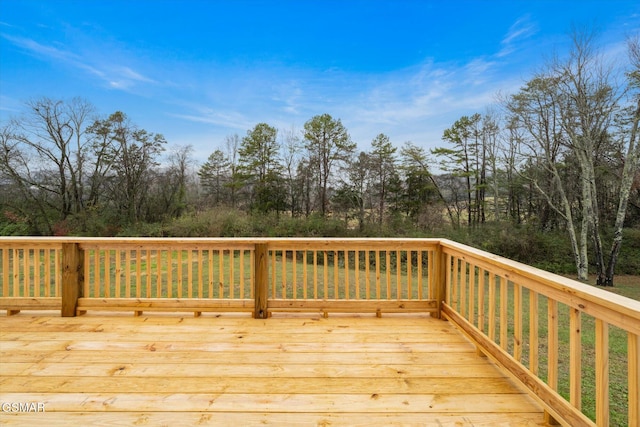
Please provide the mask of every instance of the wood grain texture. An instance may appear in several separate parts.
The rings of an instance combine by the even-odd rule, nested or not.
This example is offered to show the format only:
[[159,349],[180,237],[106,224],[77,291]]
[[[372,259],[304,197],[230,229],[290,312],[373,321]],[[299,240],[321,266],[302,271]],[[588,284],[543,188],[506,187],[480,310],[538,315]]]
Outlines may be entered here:
[[0,401],[5,402],[45,402],[46,413],[3,413],[3,425],[188,425],[290,425],[294,424],[371,425],[538,425],[543,422],[542,408],[489,361],[476,355],[475,347],[448,323],[425,315],[386,315],[332,316],[328,318],[290,315],[263,320],[237,314],[215,315],[204,312],[200,318],[156,313],[133,317],[120,314],[89,314],[79,317],[65,318],[23,314],[0,318]]

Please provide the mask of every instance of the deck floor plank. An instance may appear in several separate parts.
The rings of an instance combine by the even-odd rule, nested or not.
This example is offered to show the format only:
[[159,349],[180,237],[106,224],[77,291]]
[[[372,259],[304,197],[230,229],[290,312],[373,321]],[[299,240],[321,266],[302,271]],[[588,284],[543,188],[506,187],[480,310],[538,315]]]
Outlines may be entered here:
[[[46,426],[55,427],[82,426],[211,426],[263,426],[267,425],[282,426],[333,426],[340,425],[357,427],[382,426],[427,426],[458,427],[463,426],[486,427],[532,427],[540,425],[540,414],[536,412],[532,413],[465,413],[432,414],[428,415],[408,412],[387,414],[367,413],[355,413],[344,414],[322,413],[293,414],[289,413],[255,413],[167,412],[144,413],[126,412],[106,412],[102,413],[80,412],[68,413],[64,412],[52,413],[47,414]],[[31,426],[41,425],[42,414],[8,414],[5,418],[6,425],[16,426],[20,425]]]
[[183,315],[154,315],[90,314],[74,318],[24,314],[0,318],[0,402],[43,402],[46,413],[0,413],[0,424],[5,425],[323,425],[544,425],[541,407],[488,360],[477,355],[474,346],[446,322],[425,316],[332,316],[327,319],[293,315],[261,320],[234,315],[190,317]]

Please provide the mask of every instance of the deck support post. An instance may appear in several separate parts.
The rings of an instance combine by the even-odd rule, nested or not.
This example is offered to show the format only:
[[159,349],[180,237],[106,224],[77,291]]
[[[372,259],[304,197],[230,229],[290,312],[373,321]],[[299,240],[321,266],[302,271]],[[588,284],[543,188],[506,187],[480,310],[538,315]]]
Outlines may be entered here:
[[255,245],[254,270],[254,309],[253,317],[257,319],[268,319],[268,253],[267,244],[263,243],[259,243]]
[[433,260],[434,264],[431,268],[431,272],[434,276],[434,281],[432,282],[435,288],[433,294],[437,304],[437,311],[434,317],[441,319],[443,319],[442,312],[442,305],[446,296],[446,257],[442,249],[441,243],[440,245],[439,243],[434,252]]
[[61,310],[61,317],[75,317],[79,298],[83,296],[84,274],[84,252],[80,247],[78,243],[62,243],[62,271],[61,294],[62,299]]

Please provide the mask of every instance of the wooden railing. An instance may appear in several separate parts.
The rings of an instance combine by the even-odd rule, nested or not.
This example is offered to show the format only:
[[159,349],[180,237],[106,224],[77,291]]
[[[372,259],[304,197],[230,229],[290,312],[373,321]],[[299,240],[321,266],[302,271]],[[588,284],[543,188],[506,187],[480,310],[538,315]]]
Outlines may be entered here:
[[58,238],[0,238],[3,281],[0,307],[12,313],[27,309],[60,309],[63,316],[71,316],[90,310],[128,310],[139,314],[144,311],[192,311],[198,315],[206,311],[247,311],[262,319],[275,311],[364,312],[403,312],[420,311],[437,313],[437,296],[434,276],[428,274],[438,243],[436,239],[393,239],[379,240],[357,239],[236,239]]
[[[443,316],[452,321],[476,343],[480,351],[493,359],[533,393],[546,408],[548,422],[558,421],[569,426],[594,425],[593,421],[583,413],[583,401],[595,402],[595,426],[608,426],[612,414],[610,390],[610,329],[616,328],[616,335],[623,335],[622,352],[626,362],[617,355],[615,370],[626,384],[616,383],[616,400],[627,401],[628,413],[623,425],[638,426],[640,406],[640,355],[638,346],[640,331],[640,302],[494,255],[443,239],[441,245],[444,256],[446,289],[442,310]],[[587,381],[594,386],[594,390],[588,392],[582,387],[587,375],[594,376]],[[583,363],[583,359],[594,362],[590,367]],[[588,325],[593,336],[585,337]]]
[[35,308],[42,309],[61,309],[61,283],[62,279],[61,266],[62,241],[43,239],[20,238],[16,239],[0,239],[0,259],[1,299],[0,308],[7,310],[10,315],[16,313],[23,309]]
[[[219,239],[77,238],[0,238],[0,308],[11,314],[30,309],[60,309],[62,316],[74,316],[90,310],[126,310],[139,314],[145,311],[190,311],[195,312],[245,311],[260,319],[278,311],[349,312],[427,312],[447,318],[475,342],[479,352],[492,358],[536,397],[545,409],[548,423],[609,426],[612,399],[627,402],[626,424],[638,427],[640,418],[640,303],[554,274],[443,239]],[[609,337],[624,337],[612,361]],[[585,401],[594,402],[595,424],[586,414]],[[622,378],[611,384],[610,370]],[[594,391],[583,387],[583,382],[594,383]]]

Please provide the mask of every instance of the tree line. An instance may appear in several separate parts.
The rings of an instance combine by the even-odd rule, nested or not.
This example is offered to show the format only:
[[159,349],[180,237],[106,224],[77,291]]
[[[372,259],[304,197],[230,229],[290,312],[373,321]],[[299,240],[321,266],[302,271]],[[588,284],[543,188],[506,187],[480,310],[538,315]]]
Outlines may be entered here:
[[[572,37],[573,46],[567,58],[553,60],[515,93],[504,96],[491,110],[458,118],[443,134],[441,147],[428,151],[412,142],[395,143],[382,132],[370,142],[370,148],[361,152],[340,120],[326,113],[309,118],[302,129],[278,129],[266,123],[258,123],[243,136],[229,134],[202,164],[195,164],[192,147],[170,147],[163,136],[137,127],[123,111],[100,117],[91,103],[78,97],[68,101],[43,98],[26,102],[25,112],[0,128],[1,234],[45,234],[89,233],[113,236],[129,224],[163,222],[221,206],[260,215],[308,218],[312,216],[342,220],[347,227],[360,231],[382,229],[391,221],[409,221],[415,229],[482,228],[485,223],[527,224],[542,230],[563,230],[568,234],[579,279],[587,279],[589,260],[595,265],[599,285],[611,284],[624,228],[640,223],[640,146],[637,135],[640,116],[640,49],[637,39],[627,42],[631,68],[621,77],[598,51],[591,35],[575,33]],[[609,250],[602,242],[603,228],[615,230]]]

